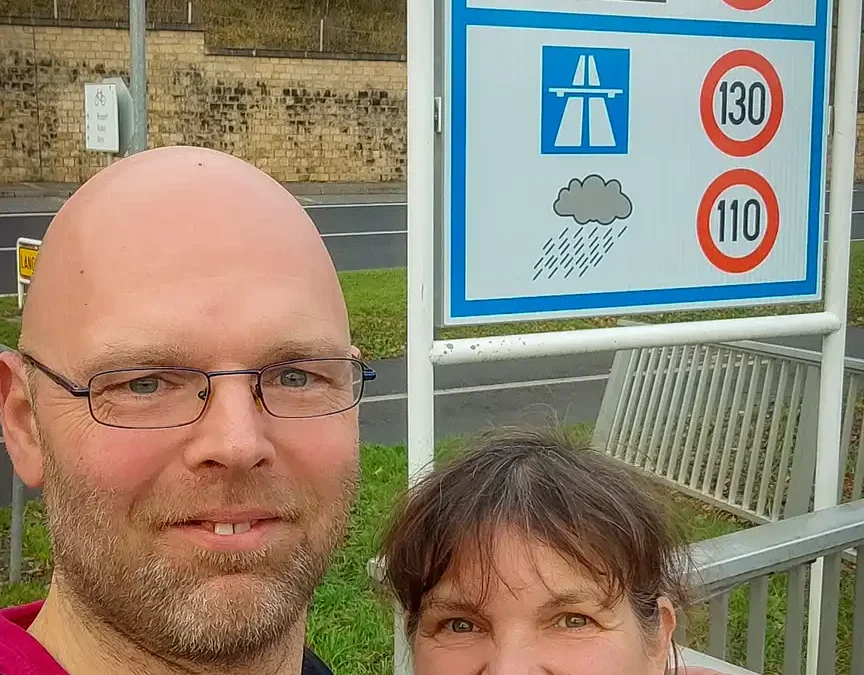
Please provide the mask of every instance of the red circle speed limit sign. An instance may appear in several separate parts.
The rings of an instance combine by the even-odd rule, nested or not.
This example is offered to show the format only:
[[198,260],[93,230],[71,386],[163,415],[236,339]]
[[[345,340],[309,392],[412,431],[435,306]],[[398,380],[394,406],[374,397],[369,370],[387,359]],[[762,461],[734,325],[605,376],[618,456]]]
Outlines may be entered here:
[[783,114],[784,102],[783,86],[776,70],[765,57],[751,50],[741,49],[726,53],[710,68],[703,82],[700,98],[700,116],[703,127],[711,142],[725,154],[735,157],[748,157],[756,154],[769,145],[779,130]]
[[747,11],[752,11],[760,9],[768,5],[773,0],[723,0],[726,4],[735,9]]
[[700,247],[710,263],[719,270],[732,274],[740,274],[750,272],[763,263],[772,251],[778,237],[780,221],[779,203],[773,188],[763,176],[749,169],[733,169],[717,177],[707,189],[700,202],[697,213],[697,236]]

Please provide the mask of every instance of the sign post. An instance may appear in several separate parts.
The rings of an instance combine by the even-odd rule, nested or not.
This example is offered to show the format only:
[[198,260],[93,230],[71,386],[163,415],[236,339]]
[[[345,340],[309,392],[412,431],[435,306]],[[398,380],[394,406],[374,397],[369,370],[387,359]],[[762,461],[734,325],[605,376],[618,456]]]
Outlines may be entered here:
[[[431,467],[434,459],[433,367],[533,357],[810,334],[823,336],[815,492],[817,509],[837,503],[839,450],[857,103],[857,82],[862,0],[840,2],[833,126],[831,205],[826,252],[824,230],[832,9],[830,0],[582,0],[577,6],[557,0],[444,0],[443,49],[434,51],[434,3],[409,0],[408,400],[409,484]],[[435,315],[443,325],[474,325],[498,322],[729,308],[822,300],[824,252],[827,268],[823,312],[435,341]],[[821,565],[816,565],[812,584],[808,668],[833,654],[818,654]],[[434,269],[434,205],[442,203],[440,266]],[[436,57],[442,65],[443,91],[438,120],[433,87]],[[436,161],[443,171],[442,191],[432,199]],[[442,155],[434,154],[436,120],[440,126]],[[397,646],[406,649],[397,619]]]

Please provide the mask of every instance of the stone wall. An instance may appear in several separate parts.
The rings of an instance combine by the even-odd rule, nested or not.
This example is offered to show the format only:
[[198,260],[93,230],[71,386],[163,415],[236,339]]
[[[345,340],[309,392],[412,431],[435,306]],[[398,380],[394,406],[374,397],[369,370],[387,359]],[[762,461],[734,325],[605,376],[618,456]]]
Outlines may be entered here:
[[[406,70],[404,61],[384,58],[306,57],[249,50],[215,50],[205,47],[203,31],[182,27],[148,30],[149,146],[188,144],[217,148],[246,159],[282,181],[404,181],[406,176]],[[111,160],[106,154],[83,151],[84,115],[83,84],[114,75],[128,80],[130,42],[126,26],[94,25],[64,26],[36,24],[0,24],[0,182],[42,181],[83,182]],[[864,137],[858,145],[857,178],[864,181]],[[859,139],[864,133],[864,113],[859,116]]]
[[[400,181],[405,179],[406,145],[406,63],[393,59],[309,58],[253,55],[250,51],[217,52],[205,48],[203,31],[179,29],[148,31],[149,146],[188,144],[217,148],[248,160],[281,181]],[[83,150],[84,126],[83,84],[111,76],[129,77],[129,31],[122,27],[70,27],[0,24],[0,182],[42,181],[83,182],[111,160],[108,156]]]

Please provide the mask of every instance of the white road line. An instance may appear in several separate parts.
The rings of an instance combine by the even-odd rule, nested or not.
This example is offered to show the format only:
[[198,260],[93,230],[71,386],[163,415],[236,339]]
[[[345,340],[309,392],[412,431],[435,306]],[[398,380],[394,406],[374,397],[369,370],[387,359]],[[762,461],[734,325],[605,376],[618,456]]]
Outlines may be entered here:
[[[439,389],[434,392],[436,396],[459,395],[537,387],[594,382],[608,380],[611,375],[607,374],[546,379],[483,385]],[[384,395],[363,397],[361,404],[386,402],[407,399],[407,393],[397,393]]]
[[403,201],[399,202],[381,202],[359,203],[336,203],[330,204],[324,203],[320,203],[305,205],[303,208],[307,210],[312,209],[320,209],[335,208],[339,209],[352,208],[386,207],[396,206],[401,207],[407,207],[407,201]]
[[385,231],[371,231],[349,232],[340,232],[321,234],[321,238],[344,237],[364,236],[387,235],[398,235],[407,234],[407,230],[389,230]]
[[0,213],[0,218],[30,217],[52,217],[56,215],[56,212],[22,212],[20,213]]

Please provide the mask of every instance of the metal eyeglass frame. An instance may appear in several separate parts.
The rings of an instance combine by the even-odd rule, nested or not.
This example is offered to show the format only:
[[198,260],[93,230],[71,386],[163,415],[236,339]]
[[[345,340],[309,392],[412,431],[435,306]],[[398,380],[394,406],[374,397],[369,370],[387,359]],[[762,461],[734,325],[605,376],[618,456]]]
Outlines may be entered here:
[[[377,378],[376,371],[362,361],[353,357],[313,358],[299,358],[267,365],[259,369],[204,371],[199,369],[186,367],[150,367],[146,366],[116,369],[100,372],[91,376],[86,387],[79,386],[24,352],[20,354],[23,360],[36,368],[74,397],[88,399],[88,406],[91,416],[97,423],[107,427],[129,429],[163,429],[180,428],[191,425],[200,420],[207,408],[212,390],[211,378],[229,375],[256,375],[256,380],[253,395],[268,414],[279,419],[311,419],[338,414],[356,407],[362,399],[366,382]],[[197,417],[185,423],[165,426],[139,427],[132,427],[110,424],[98,419],[93,411],[90,385],[95,378],[112,373],[160,370],[160,369],[203,374],[207,380],[207,389],[202,408]],[[267,406],[261,387],[261,376],[264,371],[275,367],[322,361],[348,361],[360,366],[362,373],[359,394],[353,404],[343,409],[317,415],[293,417],[274,414]]]

